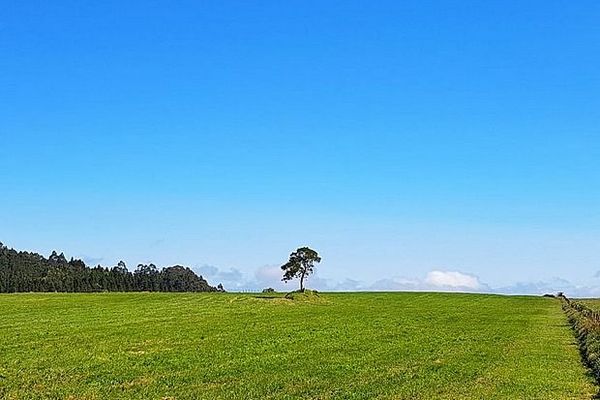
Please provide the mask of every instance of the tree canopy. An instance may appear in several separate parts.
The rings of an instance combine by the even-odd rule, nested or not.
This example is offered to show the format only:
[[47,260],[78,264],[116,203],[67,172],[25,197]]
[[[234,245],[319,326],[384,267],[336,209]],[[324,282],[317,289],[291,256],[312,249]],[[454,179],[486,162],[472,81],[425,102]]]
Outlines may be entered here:
[[81,260],[72,258],[68,261],[63,253],[58,254],[55,250],[47,259],[39,254],[11,249],[0,243],[0,293],[13,292],[86,292],[109,291],[157,291],[180,292],[204,292],[225,291],[220,284],[218,288],[209,285],[207,281],[189,268],[178,265],[164,268],[160,270],[153,264],[139,264],[133,273],[129,271],[123,261],[110,268],[106,268],[101,266],[89,267]]
[[320,263],[321,258],[316,251],[311,249],[308,247],[301,247],[290,254],[289,261],[280,267],[284,272],[282,281],[287,282],[294,279],[299,278],[300,291],[304,291],[304,281],[308,276],[314,272],[315,264]]

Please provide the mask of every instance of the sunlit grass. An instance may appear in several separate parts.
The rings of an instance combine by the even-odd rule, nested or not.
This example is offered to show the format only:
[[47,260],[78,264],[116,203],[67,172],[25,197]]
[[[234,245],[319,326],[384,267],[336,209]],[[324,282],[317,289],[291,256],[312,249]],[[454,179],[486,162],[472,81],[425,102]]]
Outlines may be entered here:
[[581,363],[574,339],[557,300],[544,298],[457,294],[393,293],[320,294],[319,301],[294,301],[281,298],[270,299],[248,294],[227,294],[108,293],[104,294],[21,294],[0,296],[0,399],[299,399],[589,399],[596,390]]

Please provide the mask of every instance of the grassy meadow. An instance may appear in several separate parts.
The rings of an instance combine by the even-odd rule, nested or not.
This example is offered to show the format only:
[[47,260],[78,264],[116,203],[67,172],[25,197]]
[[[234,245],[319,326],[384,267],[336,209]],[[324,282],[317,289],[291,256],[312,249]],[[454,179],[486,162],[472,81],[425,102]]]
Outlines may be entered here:
[[328,293],[309,301],[266,298],[250,294],[103,293],[99,294],[0,294],[0,399],[545,399],[590,399],[597,390],[581,362],[574,338],[557,300],[537,297],[511,297],[488,295],[424,293]]

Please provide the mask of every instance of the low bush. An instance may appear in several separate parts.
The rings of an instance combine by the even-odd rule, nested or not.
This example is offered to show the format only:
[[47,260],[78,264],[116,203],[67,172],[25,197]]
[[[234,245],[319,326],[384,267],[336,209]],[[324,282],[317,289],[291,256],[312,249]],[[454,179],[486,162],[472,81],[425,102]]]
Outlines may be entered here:
[[292,300],[299,301],[316,301],[320,300],[320,298],[319,293],[315,290],[310,290],[306,289],[302,291],[295,291],[285,294],[285,298]]

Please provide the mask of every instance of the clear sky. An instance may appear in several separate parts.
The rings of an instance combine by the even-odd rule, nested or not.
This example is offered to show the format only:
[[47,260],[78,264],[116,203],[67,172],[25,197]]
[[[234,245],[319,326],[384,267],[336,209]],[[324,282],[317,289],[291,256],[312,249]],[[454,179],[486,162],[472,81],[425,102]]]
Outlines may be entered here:
[[112,265],[123,258],[132,269],[138,262],[189,265],[231,288],[260,287],[276,280],[276,268],[300,244],[319,250],[324,260],[312,286],[333,289],[434,288],[532,292],[565,288],[582,294],[600,286],[600,162],[600,2],[596,1],[418,1],[278,1],[266,2],[203,1],[125,2],[38,1],[5,3],[0,18],[0,241],[11,247],[49,253],[53,248],[95,264]]

